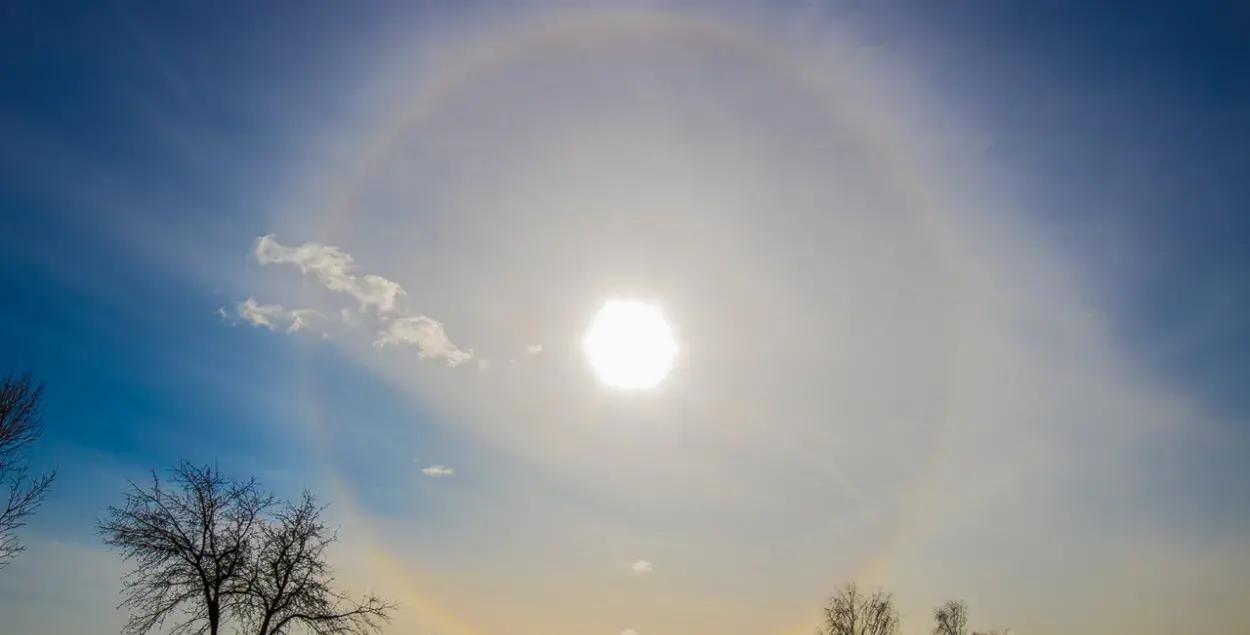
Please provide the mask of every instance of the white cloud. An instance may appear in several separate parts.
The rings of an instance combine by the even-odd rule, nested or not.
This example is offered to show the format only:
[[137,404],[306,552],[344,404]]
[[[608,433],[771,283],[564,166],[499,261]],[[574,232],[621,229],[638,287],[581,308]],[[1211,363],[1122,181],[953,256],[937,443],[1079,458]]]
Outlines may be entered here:
[[[357,327],[372,319],[380,320],[383,324],[373,345],[379,348],[392,344],[412,344],[417,346],[422,358],[445,359],[450,366],[457,366],[473,358],[473,350],[462,350],[450,341],[442,324],[435,319],[422,315],[411,316],[397,306],[398,297],[407,294],[399,284],[380,276],[369,274],[357,275],[354,257],[333,246],[310,242],[295,246],[285,246],[276,241],[272,234],[257,238],[253,253],[260,264],[289,264],[297,266],[304,274],[313,274],[326,289],[351,295],[359,303],[359,311],[337,308],[337,318],[347,327]],[[311,319],[323,315],[311,309],[285,309],[280,305],[263,305],[250,298],[236,307],[237,318],[276,331],[296,332],[307,327]],[[490,363],[484,359],[479,362],[479,368],[485,369]],[[377,310],[376,317],[366,312],[370,306]],[[224,309],[218,312],[225,318],[230,318]],[[394,319],[386,313],[399,313]]]
[[[313,309],[287,309],[278,304],[261,304],[253,298],[238,303],[235,308],[236,317],[250,323],[254,326],[265,327],[272,331],[296,332],[308,327],[311,319],[321,315]],[[219,309],[218,314],[226,318],[230,317],[224,309]]]
[[433,477],[445,477],[454,475],[454,469],[441,465],[432,465],[421,470],[423,474]]
[[630,569],[635,573],[640,574],[646,574],[652,572],[653,566],[650,561],[640,559],[635,561],[630,564]]
[[637,631],[633,629],[626,629],[622,631],[620,635],[638,635]]
[[379,348],[389,344],[413,344],[419,347],[421,358],[446,359],[451,366],[457,366],[472,358],[474,352],[461,350],[449,340],[441,323],[431,318],[422,316],[399,318],[390,323],[387,329],[379,332],[379,337],[373,344]]
[[538,344],[530,344],[526,346],[526,353],[531,355],[540,353],[543,349],[542,345]]
[[359,302],[361,311],[373,306],[381,313],[394,311],[398,297],[406,294],[399,284],[383,277],[371,274],[358,276],[353,273],[356,267],[353,257],[333,246],[311,243],[290,247],[278,243],[271,234],[257,239],[254,251],[255,256],[262,265],[273,264],[292,264],[300,268],[301,272],[315,275],[326,289],[350,294]]

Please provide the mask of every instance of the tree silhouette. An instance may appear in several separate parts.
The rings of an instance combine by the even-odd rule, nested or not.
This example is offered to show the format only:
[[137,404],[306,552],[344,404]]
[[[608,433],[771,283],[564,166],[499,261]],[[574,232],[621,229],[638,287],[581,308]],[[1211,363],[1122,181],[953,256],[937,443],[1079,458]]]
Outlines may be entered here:
[[55,471],[30,478],[25,450],[43,435],[43,384],[35,382],[30,374],[15,376],[9,373],[0,384],[0,480],[8,490],[0,517],[0,569],[6,566],[25,549],[17,536],[17,530],[24,526],[28,517],[40,506],[47,491],[56,477]]
[[280,635],[298,624],[319,635],[363,635],[379,628],[379,622],[388,620],[388,613],[396,607],[371,593],[356,601],[333,589],[333,571],[323,556],[324,549],[336,540],[336,535],[320,518],[323,508],[318,507],[313,496],[306,491],[299,505],[287,505],[268,523],[261,527],[259,545],[250,563],[250,571],[246,584],[246,630],[260,635]]
[[175,620],[168,632],[175,635],[217,635],[226,614],[236,608],[242,592],[241,583],[264,512],[275,504],[272,496],[261,492],[256,480],[237,481],[226,478],[213,466],[197,466],[184,462],[172,471],[167,485],[153,470],[151,487],[131,483],[122,507],[108,507],[107,516],[97,524],[105,543],[121,552],[123,559],[136,567],[123,578],[123,607],[132,611],[122,633],[129,635],[142,635]]
[[[932,631],[933,635],[963,635],[967,634],[968,612],[966,603],[961,600],[951,600],[934,609],[933,616],[935,621],[935,625]],[[1012,631],[1008,630],[1002,631],[973,631],[971,635],[1010,635]]]
[[817,631],[823,635],[896,635],[899,628],[899,617],[891,594],[876,589],[869,594],[863,594],[855,583],[849,583],[830,599],[824,610],[824,621],[823,628]]
[[951,600],[933,610],[935,625],[932,631],[933,635],[967,635],[967,606],[962,600]]
[[131,484],[124,505],[110,508],[97,527],[105,541],[136,567],[123,578],[124,607],[132,612],[122,632],[126,635],[143,635],[155,629],[175,635],[217,635],[226,623],[233,623],[238,631],[265,635],[282,635],[300,627],[318,635],[363,635],[377,630],[396,606],[368,593],[357,603],[333,588],[334,571],[325,558],[325,550],[337,537],[321,519],[322,509],[307,491],[299,504],[279,503],[272,494],[263,491],[255,478],[243,481],[226,478],[214,466],[196,466],[183,461],[165,484],[154,471],[150,487]]

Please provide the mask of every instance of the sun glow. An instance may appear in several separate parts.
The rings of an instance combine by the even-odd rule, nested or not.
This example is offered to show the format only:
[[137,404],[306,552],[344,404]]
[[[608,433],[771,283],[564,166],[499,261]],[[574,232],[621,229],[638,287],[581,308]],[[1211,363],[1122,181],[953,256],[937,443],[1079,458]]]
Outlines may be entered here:
[[608,300],[594,317],[582,339],[583,351],[598,379],[609,387],[625,390],[644,390],[656,387],[671,371],[678,352],[678,348],[672,327],[660,306],[649,302],[633,300]]

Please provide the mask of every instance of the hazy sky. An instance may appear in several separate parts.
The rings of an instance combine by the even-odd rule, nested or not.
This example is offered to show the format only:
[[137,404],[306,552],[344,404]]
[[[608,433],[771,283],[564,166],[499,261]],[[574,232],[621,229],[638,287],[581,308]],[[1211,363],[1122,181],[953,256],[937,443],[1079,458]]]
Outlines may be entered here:
[[[33,460],[61,471],[53,493],[24,534],[29,550],[0,574],[0,630],[17,635],[117,632],[120,562],[92,535],[92,521],[131,479],[186,458],[259,478],[285,496],[307,485],[332,504],[343,581],[403,603],[387,633],[595,635],[810,634],[826,596],[850,579],[896,591],[906,635],[928,633],[932,607],[951,597],[969,601],[973,627],[1018,633],[1219,634],[1250,630],[1250,358],[1250,220],[1250,13],[1234,4],[986,1],[848,2],[450,2],[0,3],[0,362],[48,381],[47,432]],[[583,328],[608,297],[655,299],[680,334],[675,372],[653,393],[625,395],[599,386],[578,349]]]

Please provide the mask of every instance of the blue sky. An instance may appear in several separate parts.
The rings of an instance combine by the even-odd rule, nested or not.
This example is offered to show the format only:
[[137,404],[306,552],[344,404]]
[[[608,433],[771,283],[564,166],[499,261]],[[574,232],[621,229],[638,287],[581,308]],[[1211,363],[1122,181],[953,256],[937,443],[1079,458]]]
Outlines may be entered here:
[[[133,478],[186,457],[257,475],[285,494],[307,485],[334,503],[346,583],[375,588],[409,606],[387,632],[491,633],[510,628],[566,633],[810,632],[823,598],[850,577],[898,590],[906,633],[928,632],[928,608],[953,595],[969,599],[975,626],[1021,632],[1223,633],[1250,625],[1233,590],[1245,587],[1250,523],[1249,276],[1245,204],[1250,198],[1250,13],[1233,3],[1006,2],[556,3],[230,3],[177,7],[155,3],[5,3],[0,14],[0,362],[48,381],[48,425],[34,462],[62,471],[54,491],[25,534],[31,549],[0,576],[0,605],[24,635],[122,624],[114,607],[119,564],[91,534],[91,520]],[[596,306],[618,294],[659,298],[682,336],[683,355],[662,391],[630,398],[596,386],[576,343]],[[68,591],[82,596],[81,608],[41,614]]]

